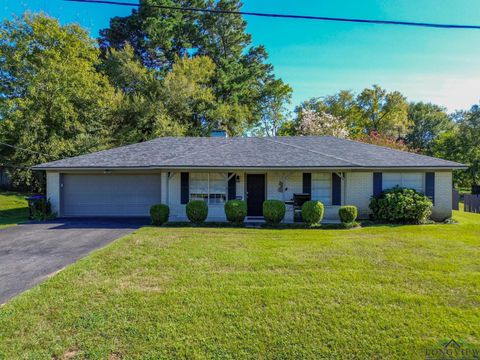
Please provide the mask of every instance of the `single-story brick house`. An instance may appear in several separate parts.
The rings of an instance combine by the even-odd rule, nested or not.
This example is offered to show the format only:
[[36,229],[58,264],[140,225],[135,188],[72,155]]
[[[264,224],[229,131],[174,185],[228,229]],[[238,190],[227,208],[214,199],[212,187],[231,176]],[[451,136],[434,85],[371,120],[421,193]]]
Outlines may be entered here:
[[325,206],[325,219],[337,219],[340,205],[354,205],[358,207],[360,218],[368,217],[370,196],[397,185],[415,189],[428,195],[434,203],[432,218],[439,220],[450,218],[452,211],[452,170],[466,168],[462,164],[431,157],[333,137],[223,137],[203,137],[163,138],[38,165],[33,169],[47,171],[47,196],[50,200],[54,211],[61,217],[125,217],[148,216],[150,206],[158,202],[170,205],[171,220],[186,220],[185,205],[190,200],[197,199],[205,200],[209,206],[208,220],[215,221],[225,220],[224,203],[229,199],[243,199],[247,201],[249,217],[262,216],[262,204],[265,199],[277,199],[287,202],[287,212],[285,221],[293,221],[293,204],[294,194],[305,194],[314,200],[320,200]]

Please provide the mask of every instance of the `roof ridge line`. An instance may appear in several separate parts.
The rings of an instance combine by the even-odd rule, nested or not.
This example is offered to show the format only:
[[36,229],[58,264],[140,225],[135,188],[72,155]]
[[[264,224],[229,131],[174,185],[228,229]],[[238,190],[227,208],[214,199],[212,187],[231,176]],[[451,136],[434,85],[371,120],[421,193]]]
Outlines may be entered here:
[[[183,157],[196,154],[201,153],[207,150],[205,147],[204,149],[203,149],[199,151],[190,152],[182,155],[174,156],[164,161],[167,163],[173,160]],[[230,145],[227,143],[223,143],[225,144],[218,145],[217,148],[221,148],[227,145]],[[209,149],[215,146],[208,146]]]
[[315,154],[324,156],[332,158],[343,161],[349,164],[352,164],[357,166],[361,166],[363,165],[353,162],[352,162],[343,158],[338,157],[309,149],[304,148],[300,146],[283,142],[282,141],[274,140],[270,137],[264,137],[263,139],[277,143],[293,147],[299,149],[307,151]]

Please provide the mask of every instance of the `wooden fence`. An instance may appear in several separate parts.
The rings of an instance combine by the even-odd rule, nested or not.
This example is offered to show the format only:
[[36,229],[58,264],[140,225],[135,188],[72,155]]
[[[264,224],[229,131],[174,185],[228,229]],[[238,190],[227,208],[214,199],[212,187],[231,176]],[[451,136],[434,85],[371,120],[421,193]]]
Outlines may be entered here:
[[464,195],[464,211],[467,212],[476,213],[480,213],[480,195]]
[[452,191],[452,209],[455,210],[459,210],[459,204],[460,196],[458,190],[454,189]]
[[11,185],[11,180],[7,172],[5,167],[0,166],[0,188],[6,188],[8,189]]

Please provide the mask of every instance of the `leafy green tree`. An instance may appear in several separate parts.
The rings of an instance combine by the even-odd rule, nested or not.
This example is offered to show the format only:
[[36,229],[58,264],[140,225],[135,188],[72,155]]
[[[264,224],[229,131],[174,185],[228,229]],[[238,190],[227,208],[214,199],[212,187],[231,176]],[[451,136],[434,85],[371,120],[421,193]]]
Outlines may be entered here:
[[[239,10],[242,4],[237,0],[182,0],[178,1],[168,0],[142,0],[140,8],[127,17],[116,17],[111,20],[110,27],[101,31],[100,46],[104,53],[108,53],[109,48],[122,49],[126,43],[130,43],[138,57],[145,66],[160,73],[158,78],[163,78],[173,67],[177,60],[185,57],[206,56],[211,58],[215,66],[214,73],[210,82],[215,99],[216,111],[210,112],[218,118],[206,119],[207,123],[215,122],[233,135],[244,133],[258,125],[264,114],[262,103],[268,88],[272,91],[282,90],[282,87],[267,87],[268,83],[273,79],[273,67],[267,63],[267,54],[263,46],[251,46],[251,36],[246,33],[246,23],[240,15],[232,14],[218,14],[160,9],[149,5],[161,5],[221,10]],[[281,98],[281,94],[271,94],[271,97]],[[197,129],[196,133],[201,133],[204,129]]]
[[188,128],[190,135],[205,135],[205,133],[210,131],[213,126],[212,122],[217,121],[215,112],[221,106],[216,106],[216,99],[211,86],[211,82],[215,71],[215,65],[210,58],[203,56],[198,56],[193,58],[186,58],[178,59],[170,71],[162,81],[162,101],[169,115]]
[[267,82],[262,92],[261,103],[261,122],[255,132],[259,135],[274,136],[278,135],[279,131],[288,119],[289,113],[286,104],[290,103],[292,88],[279,79],[272,79]]
[[409,125],[409,120],[407,114],[408,104],[403,95],[396,91],[389,93],[377,85],[372,86],[374,87],[364,89],[360,94],[356,95],[351,91],[343,90],[333,95],[329,95],[321,98],[313,98],[303,103],[296,109],[297,117],[296,122],[298,124],[302,123],[302,117],[306,110],[311,110],[319,114],[323,113],[329,114],[342,121],[345,125],[351,138],[359,138],[372,132],[380,136],[397,137],[405,136]]
[[433,147],[433,155],[451,160],[460,162],[468,165],[468,170],[455,173],[456,182],[464,186],[468,186],[474,184],[480,184],[480,105],[475,105],[468,111],[460,112],[454,115],[457,120],[456,125],[452,131],[441,134]]
[[356,100],[359,107],[364,127],[367,133],[374,131],[380,134],[401,137],[405,136],[410,124],[408,117],[408,104],[405,98],[400,92],[396,91],[388,93],[386,90],[375,84],[372,88],[366,88],[357,96]]
[[[1,154],[9,163],[23,167],[105,148],[109,144],[111,134],[106,121],[110,116],[118,101],[116,93],[106,77],[97,71],[99,51],[94,42],[83,29],[76,25],[62,26],[54,19],[42,14],[36,15],[27,14],[22,18],[4,21],[0,26],[0,141],[16,146],[16,148],[0,147]],[[13,174],[14,183],[35,186],[31,171],[18,169]]]
[[415,103],[409,103],[408,117],[412,125],[409,130],[405,138],[407,144],[409,148],[414,149],[426,154],[431,154],[432,150],[432,146],[437,138],[443,134],[453,129],[453,120],[446,114],[446,109],[435,104],[419,102]]
[[124,94],[121,104],[114,120],[114,127],[118,144],[137,142],[161,136],[198,135],[208,135],[214,127],[223,127],[233,134],[243,130],[232,128],[234,124],[227,121],[229,117],[241,114],[243,110],[229,104],[224,104],[215,95],[213,83],[216,67],[214,63],[209,57],[201,56],[178,58],[168,72],[162,77],[160,73],[145,67],[140,63],[132,48],[128,44],[121,50],[112,49],[106,55],[102,67],[103,71],[108,75],[113,85]]

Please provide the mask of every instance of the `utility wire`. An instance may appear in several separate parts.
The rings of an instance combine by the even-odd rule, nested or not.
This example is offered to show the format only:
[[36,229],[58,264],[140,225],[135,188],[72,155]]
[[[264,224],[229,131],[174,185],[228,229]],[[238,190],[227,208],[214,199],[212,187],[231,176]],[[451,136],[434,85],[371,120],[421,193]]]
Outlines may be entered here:
[[9,160],[0,154],[0,168],[4,167],[5,168],[23,169],[29,169],[29,167],[26,167],[21,165],[17,165],[7,162]]
[[408,26],[436,28],[459,29],[473,29],[480,30],[480,25],[445,24],[420,22],[380,20],[368,19],[344,18],[333,17],[313,16],[303,15],[283,14],[267,13],[249,12],[228,10],[206,9],[191,7],[185,7],[161,5],[142,5],[138,3],[129,3],[117,1],[103,0],[63,0],[65,1],[83,3],[88,3],[103,4],[136,7],[146,6],[168,10],[191,12],[198,12],[220,14],[229,14],[251,16],[276,18],[299,19],[306,20],[329,21],[359,23]]
[[52,158],[52,156],[47,154],[31,150],[23,148],[18,147],[13,145],[1,142],[0,141],[0,145],[1,145],[18,150],[28,152],[34,154],[41,155],[47,157]]

